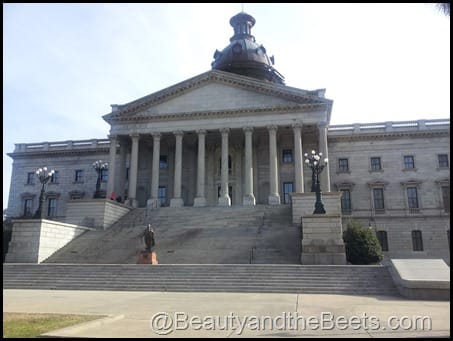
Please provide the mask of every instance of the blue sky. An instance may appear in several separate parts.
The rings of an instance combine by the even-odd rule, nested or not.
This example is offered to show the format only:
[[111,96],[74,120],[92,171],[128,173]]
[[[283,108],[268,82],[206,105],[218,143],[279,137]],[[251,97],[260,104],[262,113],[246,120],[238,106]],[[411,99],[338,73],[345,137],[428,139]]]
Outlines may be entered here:
[[[229,18],[241,11],[241,3],[227,4],[3,4],[3,207],[7,207],[12,161],[6,154],[13,151],[16,143],[106,138],[110,128],[101,116],[110,112],[110,104],[123,104],[210,70],[214,51],[224,49],[233,33]],[[245,4],[243,9],[257,20],[252,32],[257,42],[264,45],[269,55],[275,55],[275,68],[286,77],[286,85],[308,90],[326,88],[326,97],[334,101],[331,124],[357,123],[445,118],[450,117],[450,19],[437,11],[432,4]]]

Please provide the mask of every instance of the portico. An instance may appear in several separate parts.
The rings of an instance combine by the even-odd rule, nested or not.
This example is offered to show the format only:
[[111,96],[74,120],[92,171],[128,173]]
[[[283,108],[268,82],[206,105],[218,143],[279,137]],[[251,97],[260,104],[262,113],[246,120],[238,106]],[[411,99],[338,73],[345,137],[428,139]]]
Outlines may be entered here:
[[[142,133],[150,124],[143,123],[134,125],[139,128],[128,134],[113,134],[114,129],[121,133],[121,126],[112,125],[110,156],[109,164],[111,168],[107,192],[114,192],[127,198],[127,203],[134,207],[143,207],[156,208],[160,206],[223,206],[238,205],[251,206],[261,204],[277,205],[287,203],[281,198],[286,194],[284,184],[291,184],[292,192],[303,193],[305,188],[311,188],[310,175],[303,167],[302,156],[305,150],[321,149],[323,136],[320,132],[325,126],[296,120],[293,113],[269,113],[267,122],[275,124],[263,125],[261,121],[253,125],[253,117],[249,117],[247,125],[243,125],[244,117],[233,116],[230,120],[216,119],[224,126],[214,127],[212,121],[195,129],[184,128],[184,121],[174,121],[158,130],[154,126],[152,132]],[[280,119],[288,115],[286,123]],[[284,160],[283,153],[289,154]],[[123,178],[127,173],[127,179]]]

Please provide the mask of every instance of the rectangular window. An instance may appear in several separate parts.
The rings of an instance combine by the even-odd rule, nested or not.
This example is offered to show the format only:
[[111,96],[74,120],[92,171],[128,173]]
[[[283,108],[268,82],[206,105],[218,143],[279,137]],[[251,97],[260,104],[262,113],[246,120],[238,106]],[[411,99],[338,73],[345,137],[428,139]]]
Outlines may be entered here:
[[381,158],[379,157],[371,157],[371,170],[373,171],[377,171],[381,170]]
[[292,163],[293,161],[293,157],[292,150],[290,149],[285,149],[287,150],[283,150],[282,158],[282,162],[285,163]]
[[408,205],[409,209],[417,209],[419,208],[418,201],[417,188],[415,187],[407,187],[407,193]]
[[349,159],[338,159],[338,163],[339,169],[338,167],[339,172],[347,172],[349,171],[348,160]]
[[382,251],[389,251],[388,244],[387,232],[385,231],[377,231],[377,237],[381,246]]
[[159,166],[160,169],[167,169],[168,165],[167,159],[167,155],[160,155],[160,159]]
[[75,170],[75,176],[74,181],[77,182],[83,182],[83,170]]
[[27,175],[27,184],[31,185],[34,184],[34,181],[36,174],[35,172],[28,172]]
[[128,166],[126,169],[126,180],[130,179],[129,178],[129,172],[130,168]]
[[50,179],[50,183],[58,183],[59,177],[59,171],[55,171],[51,177]]
[[24,204],[24,215],[25,217],[29,217],[32,216],[32,206],[33,200],[31,199],[25,199]]
[[405,156],[404,157],[404,169],[413,169],[415,168],[414,157],[411,155],[407,155]]
[[345,190],[341,190],[342,195],[341,196],[341,209],[343,214],[350,214],[351,212],[351,203],[350,190],[348,189],[343,189]]
[[448,160],[448,155],[446,154],[438,154],[438,158],[439,168],[447,168],[449,167]]
[[450,186],[443,186],[441,187],[442,195],[443,207],[445,211],[445,212],[449,213],[450,211]]
[[294,187],[292,182],[284,182],[283,185],[283,202],[284,204],[288,204],[291,202],[290,193],[294,192]]
[[48,207],[47,216],[50,217],[55,217],[57,212],[57,205],[56,207],[57,201],[56,203],[57,199],[55,198],[49,198],[48,201]]
[[413,251],[423,251],[423,244],[422,235],[422,231],[418,230],[413,230],[412,233],[412,239],[413,247]]
[[104,182],[108,181],[108,169],[101,169],[100,178],[101,176],[101,181]]
[[166,206],[167,200],[167,187],[165,186],[159,186],[158,189],[158,199],[160,203],[161,206]]
[[381,188],[374,188],[373,191],[374,209],[377,210],[384,210],[385,206],[384,205],[384,200],[383,189]]

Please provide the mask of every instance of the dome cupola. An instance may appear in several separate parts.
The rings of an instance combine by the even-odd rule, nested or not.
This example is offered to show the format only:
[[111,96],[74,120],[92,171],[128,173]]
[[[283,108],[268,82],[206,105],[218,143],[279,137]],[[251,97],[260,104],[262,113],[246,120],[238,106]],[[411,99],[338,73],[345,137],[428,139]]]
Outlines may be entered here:
[[284,84],[284,77],[273,67],[274,61],[274,56],[268,57],[266,50],[263,45],[257,44],[253,35],[251,35],[251,29],[254,25],[256,21],[251,15],[242,12],[230,18],[230,24],[234,30],[234,34],[230,39],[230,44],[220,52],[217,49],[214,54],[214,60],[211,65],[213,69],[234,73],[280,84]]

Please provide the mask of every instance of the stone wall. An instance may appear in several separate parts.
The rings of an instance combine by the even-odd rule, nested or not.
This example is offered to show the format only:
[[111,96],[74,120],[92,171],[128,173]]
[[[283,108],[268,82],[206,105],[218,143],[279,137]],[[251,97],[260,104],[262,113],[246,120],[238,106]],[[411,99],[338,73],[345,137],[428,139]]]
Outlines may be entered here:
[[130,211],[130,208],[125,205],[109,199],[88,199],[84,200],[74,200],[67,203],[66,219],[66,223],[96,228],[101,229],[105,229],[109,227],[124,215]]
[[13,220],[13,230],[8,252],[6,256],[6,262],[19,263],[41,263],[59,249],[84,232],[91,229],[84,227],[42,219],[43,220],[33,219],[22,220]]

